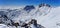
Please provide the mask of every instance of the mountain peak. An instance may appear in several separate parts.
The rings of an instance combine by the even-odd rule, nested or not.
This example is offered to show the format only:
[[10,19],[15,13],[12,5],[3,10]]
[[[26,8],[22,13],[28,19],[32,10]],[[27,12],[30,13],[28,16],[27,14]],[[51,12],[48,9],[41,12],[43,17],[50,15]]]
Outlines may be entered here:
[[40,7],[45,6],[50,7],[52,7],[48,4],[43,3],[38,6]]
[[29,12],[30,11],[33,9],[34,9],[36,8],[32,5],[28,5],[24,7],[24,10]]

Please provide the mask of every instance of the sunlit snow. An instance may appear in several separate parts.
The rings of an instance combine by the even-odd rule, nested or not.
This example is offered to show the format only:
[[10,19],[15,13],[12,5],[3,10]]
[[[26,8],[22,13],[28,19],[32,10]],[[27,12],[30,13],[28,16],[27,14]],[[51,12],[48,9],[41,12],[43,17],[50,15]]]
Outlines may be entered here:
[[[19,20],[20,21],[28,23],[31,19],[36,19],[38,24],[40,24],[46,28],[60,28],[60,25],[56,25],[60,22],[60,7],[43,7],[39,8],[33,9],[28,13],[22,9],[23,10],[14,10],[8,13],[8,11],[4,11],[6,12],[8,17],[10,18],[8,19],[11,19],[15,22],[13,23],[19,22],[20,24]],[[4,25],[0,24],[0,28],[17,28],[14,26],[9,26],[9,27],[3,24]],[[32,26],[31,24],[32,28],[35,28]],[[1,11],[1,10],[0,9],[0,11]],[[19,28],[19,27],[18,26],[18,28]]]

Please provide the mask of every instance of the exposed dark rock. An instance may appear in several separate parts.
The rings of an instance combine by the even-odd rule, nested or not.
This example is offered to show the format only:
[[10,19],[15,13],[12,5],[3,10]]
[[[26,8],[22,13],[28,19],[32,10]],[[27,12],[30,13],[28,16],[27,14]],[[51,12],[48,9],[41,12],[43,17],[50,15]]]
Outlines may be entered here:
[[48,4],[43,3],[39,5],[39,8],[45,6],[50,7],[52,7]]
[[36,8],[32,5],[28,5],[24,7],[24,10],[29,12],[33,9],[34,9]]

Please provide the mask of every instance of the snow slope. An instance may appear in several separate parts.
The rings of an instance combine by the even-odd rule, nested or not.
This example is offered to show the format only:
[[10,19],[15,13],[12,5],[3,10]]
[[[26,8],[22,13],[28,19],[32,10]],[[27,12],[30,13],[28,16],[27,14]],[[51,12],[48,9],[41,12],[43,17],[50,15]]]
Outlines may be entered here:
[[44,16],[41,16],[37,18],[38,23],[46,27],[47,28],[58,28],[58,25],[57,25],[60,21],[60,7],[54,7],[56,8],[51,8],[50,13]]
[[[30,13],[27,13],[26,11],[22,10],[20,13],[17,13],[20,14],[18,17],[14,17],[12,20],[15,20],[14,22],[19,22],[21,18],[21,21],[23,21],[23,22],[28,22],[29,20],[31,20],[31,19],[36,19],[38,24],[41,24],[43,26],[47,28],[59,28],[59,25],[56,24],[60,23],[60,7],[52,7],[52,8],[48,9],[49,11],[46,10],[46,11],[42,11],[41,13],[40,10],[38,8],[34,10],[34,9]],[[0,28],[3,28],[0,26]],[[42,9],[41,7],[40,9]],[[7,27],[7,28],[9,28]],[[51,9],[51,10],[50,10]],[[39,11],[38,10],[39,10]],[[45,13],[46,12],[46,13]]]

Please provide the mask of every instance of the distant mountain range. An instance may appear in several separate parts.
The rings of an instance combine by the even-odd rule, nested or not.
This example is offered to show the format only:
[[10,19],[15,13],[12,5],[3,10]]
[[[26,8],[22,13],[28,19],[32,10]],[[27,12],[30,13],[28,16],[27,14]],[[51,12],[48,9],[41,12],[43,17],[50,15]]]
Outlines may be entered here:
[[[21,10],[17,9],[11,9],[13,10],[9,9],[0,9],[0,23],[7,25],[13,26],[17,26],[16,27],[21,25],[22,24],[23,24],[28,21],[28,22],[27,25],[30,21],[28,20],[33,20],[30,18],[34,18],[34,16],[35,16],[47,15],[49,13],[51,6],[47,4],[43,4],[45,3],[41,4],[37,7],[39,8],[36,8],[36,7],[32,5],[28,5],[26,6],[22,9]],[[33,28],[37,28],[38,27],[39,28],[43,28],[45,27],[41,25],[41,27],[40,27],[40,23],[39,25],[33,26],[31,27]],[[34,23],[33,25],[35,25]],[[20,25],[20,23],[21,23],[21,24]],[[37,24],[38,24],[38,23],[37,22]],[[29,27],[28,26],[28,28],[29,28]]]

